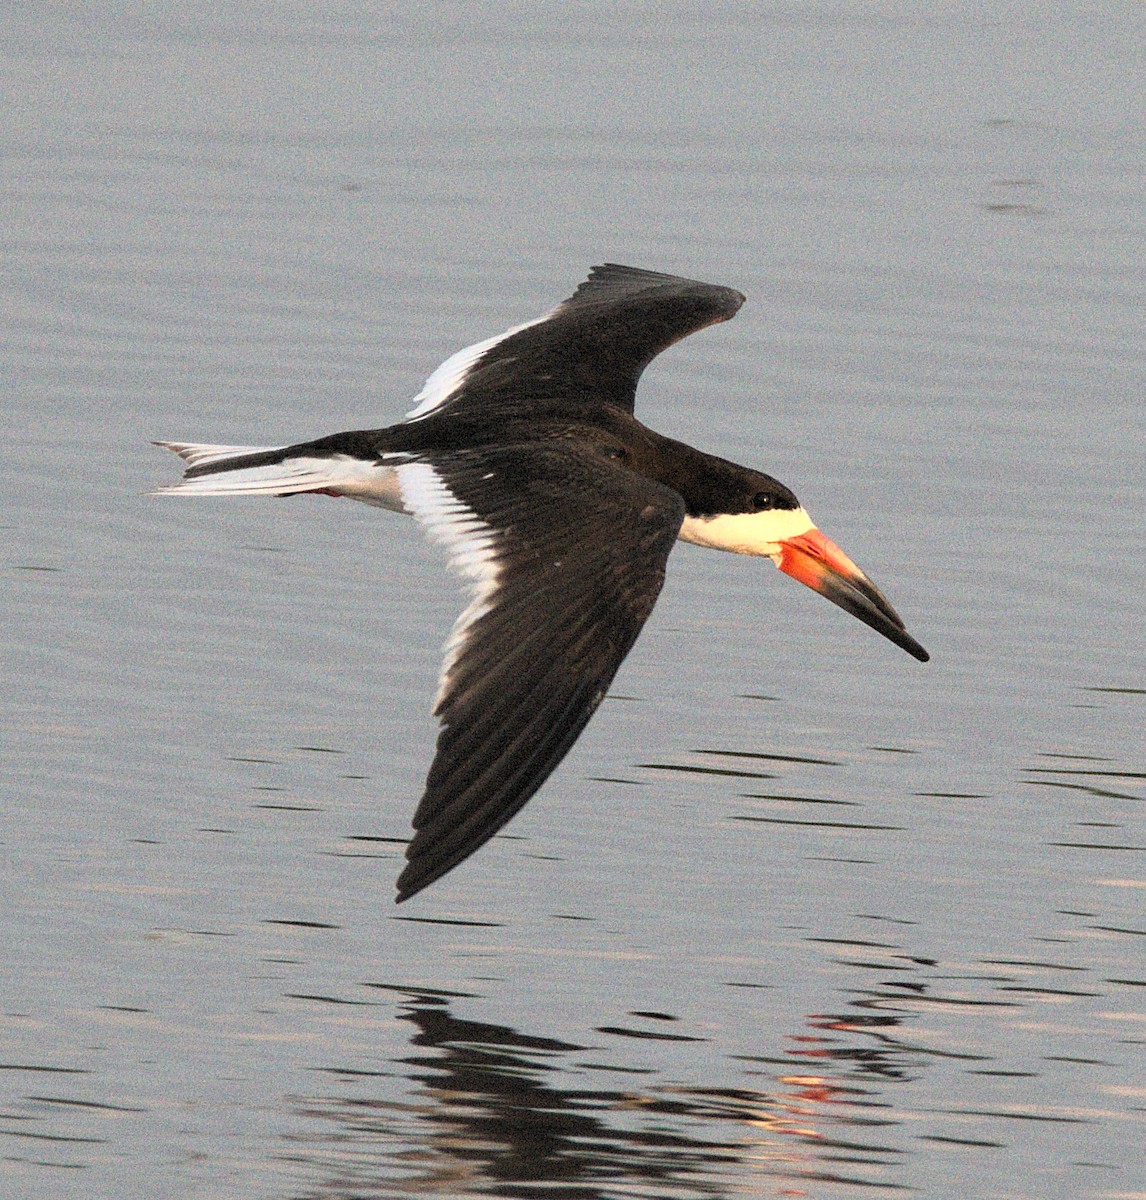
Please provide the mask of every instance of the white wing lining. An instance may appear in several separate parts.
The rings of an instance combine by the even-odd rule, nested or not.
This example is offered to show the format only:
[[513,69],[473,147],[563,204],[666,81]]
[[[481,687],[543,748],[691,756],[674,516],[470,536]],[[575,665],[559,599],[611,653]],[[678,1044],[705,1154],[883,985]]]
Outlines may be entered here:
[[399,465],[395,469],[406,510],[412,512],[425,527],[430,537],[447,549],[451,567],[468,579],[473,589],[471,602],[457,619],[445,644],[438,692],[433,707],[435,714],[447,691],[452,670],[467,641],[470,627],[490,610],[501,580],[502,568],[497,556],[496,531],[457,498],[431,464],[423,461]]
[[463,385],[470,371],[479,358],[496,345],[521,331],[549,320],[557,311],[560,305],[541,316],[512,327],[504,332],[457,351],[436,368],[428,378],[422,389],[414,398],[415,407],[406,415],[405,420],[416,420],[426,416],[447,402]]

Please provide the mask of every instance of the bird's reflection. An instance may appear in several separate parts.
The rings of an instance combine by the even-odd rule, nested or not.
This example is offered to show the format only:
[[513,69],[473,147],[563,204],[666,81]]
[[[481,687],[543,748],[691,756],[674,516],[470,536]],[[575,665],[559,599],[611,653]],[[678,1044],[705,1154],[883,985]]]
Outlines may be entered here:
[[[812,1033],[795,1035],[776,1056],[737,1056],[743,1077],[767,1077],[769,1090],[662,1081],[661,1072],[637,1068],[625,1061],[625,1046],[611,1038],[592,1047],[522,1033],[507,1026],[458,1018],[443,997],[410,993],[400,1017],[412,1025],[411,1051],[374,1081],[355,1071],[331,1071],[347,1085],[345,1094],[311,1098],[299,1114],[337,1127],[311,1139],[307,1152],[290,1156],[325,1180],[304,1194],[310,1197],[375,1197],[408,1194],[544,1197],[584,1200],[634,1194],[688,1200],[727,1195],[747,1178],[771,1176],[779,1194],[802,1195],[812,1181],[899,1190],[894,1177],[903,1152],[884,1144],[892,1118],[882,1116],[876,1085],[910,1077],[913,1051],[895,1036],[896,1017],[881,1014],[877,1030],[851,1015],[811,1017]],[[407,1082],[397,1095],[392,1087],[395,1073]]]

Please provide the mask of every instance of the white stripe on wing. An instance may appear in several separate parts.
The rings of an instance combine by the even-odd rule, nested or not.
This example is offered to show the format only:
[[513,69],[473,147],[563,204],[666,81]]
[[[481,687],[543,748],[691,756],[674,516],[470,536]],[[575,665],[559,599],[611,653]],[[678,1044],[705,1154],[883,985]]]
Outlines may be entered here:
[[445,360],[427,379],[422,389],[414,399],[415,406],[406,416],[405,421],[416,420],[426,416],[443,405],[461,388],[473,367],[486,352],[518,332],[549,320],[557,310],[555,309],[542,316],[515,326],[502,333],[460,350]]
[[432,709],[436,713],[447,692],[453,667],[466,645],[471,627],[491,609],[501,580],[502,567],[497,554],[497,532],[456,497],[436,469],[426,461],[399,465],[395,469],[405,506],[422,522],[431,538],[446,548],[451,566],[470,581],[473,591],[472,600],[456,621],[446,642],[438,692]]

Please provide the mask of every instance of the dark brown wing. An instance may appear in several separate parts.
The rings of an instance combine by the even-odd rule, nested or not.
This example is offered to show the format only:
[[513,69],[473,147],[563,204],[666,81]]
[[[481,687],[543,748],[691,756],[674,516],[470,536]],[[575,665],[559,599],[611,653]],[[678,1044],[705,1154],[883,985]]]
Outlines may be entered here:
[[674,492],[618,466],[605,451],[581,444],[570,448],[537,443],[462,452],[434,461],[403,464],[398,469],[405,503],[449,549],[453,563],[474,581],[475,599],[458,620],[449,642],[435,711],[442,723],[435,756],[414,821],[415,832],[398,885],[398,901],[404,900],[457,865],[499,830],[532,796],[566,754],[602,700],[611,681],[651,611],[663,583],[665,563],[684,517],[683,501]]
[[433,414],[465,414],[476,409],[485,417],[556,410],[574,416],[605,402],[633,413],[639,376],[654,357],[673,343],[698,330],[736,315],[745,297],[733,289],[617,264],[598,265],[572,296],[541,317],[462,350],[444,362],[428,379],[410,416],[413,420]]

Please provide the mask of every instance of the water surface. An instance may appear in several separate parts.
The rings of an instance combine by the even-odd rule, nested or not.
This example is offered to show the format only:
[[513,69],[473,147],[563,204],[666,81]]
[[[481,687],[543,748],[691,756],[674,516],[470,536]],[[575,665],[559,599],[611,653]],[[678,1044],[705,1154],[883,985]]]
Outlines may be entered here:
[[[1144,857],[1143,484],[1143,20],[1140,8],[680,5],[641,7],[447,5],[418,17],[386,6],[52,6],[5,15],[3,375],[6,407],[2,759],[5,860],[0,1159],[12,1195],[50,1197],[731,1196],[1142,1197],[1143,1122]],[[391,892],[430,750],[439,648],[460,605],[457,585],[412,522],[327,499],[181,503],[145,494],[176,475],[148,438],[274,443],[393,421],[449,352],[545,310],[607,258],[731,284],[750,296],[738,319],[674,347],[646,373],[639,412],[658,429],[779,476],[885,591],[934,658],[925,668],[763,564],[680,546],[659,605],[597,718],[542,794],[472,861],[399,910]]]

